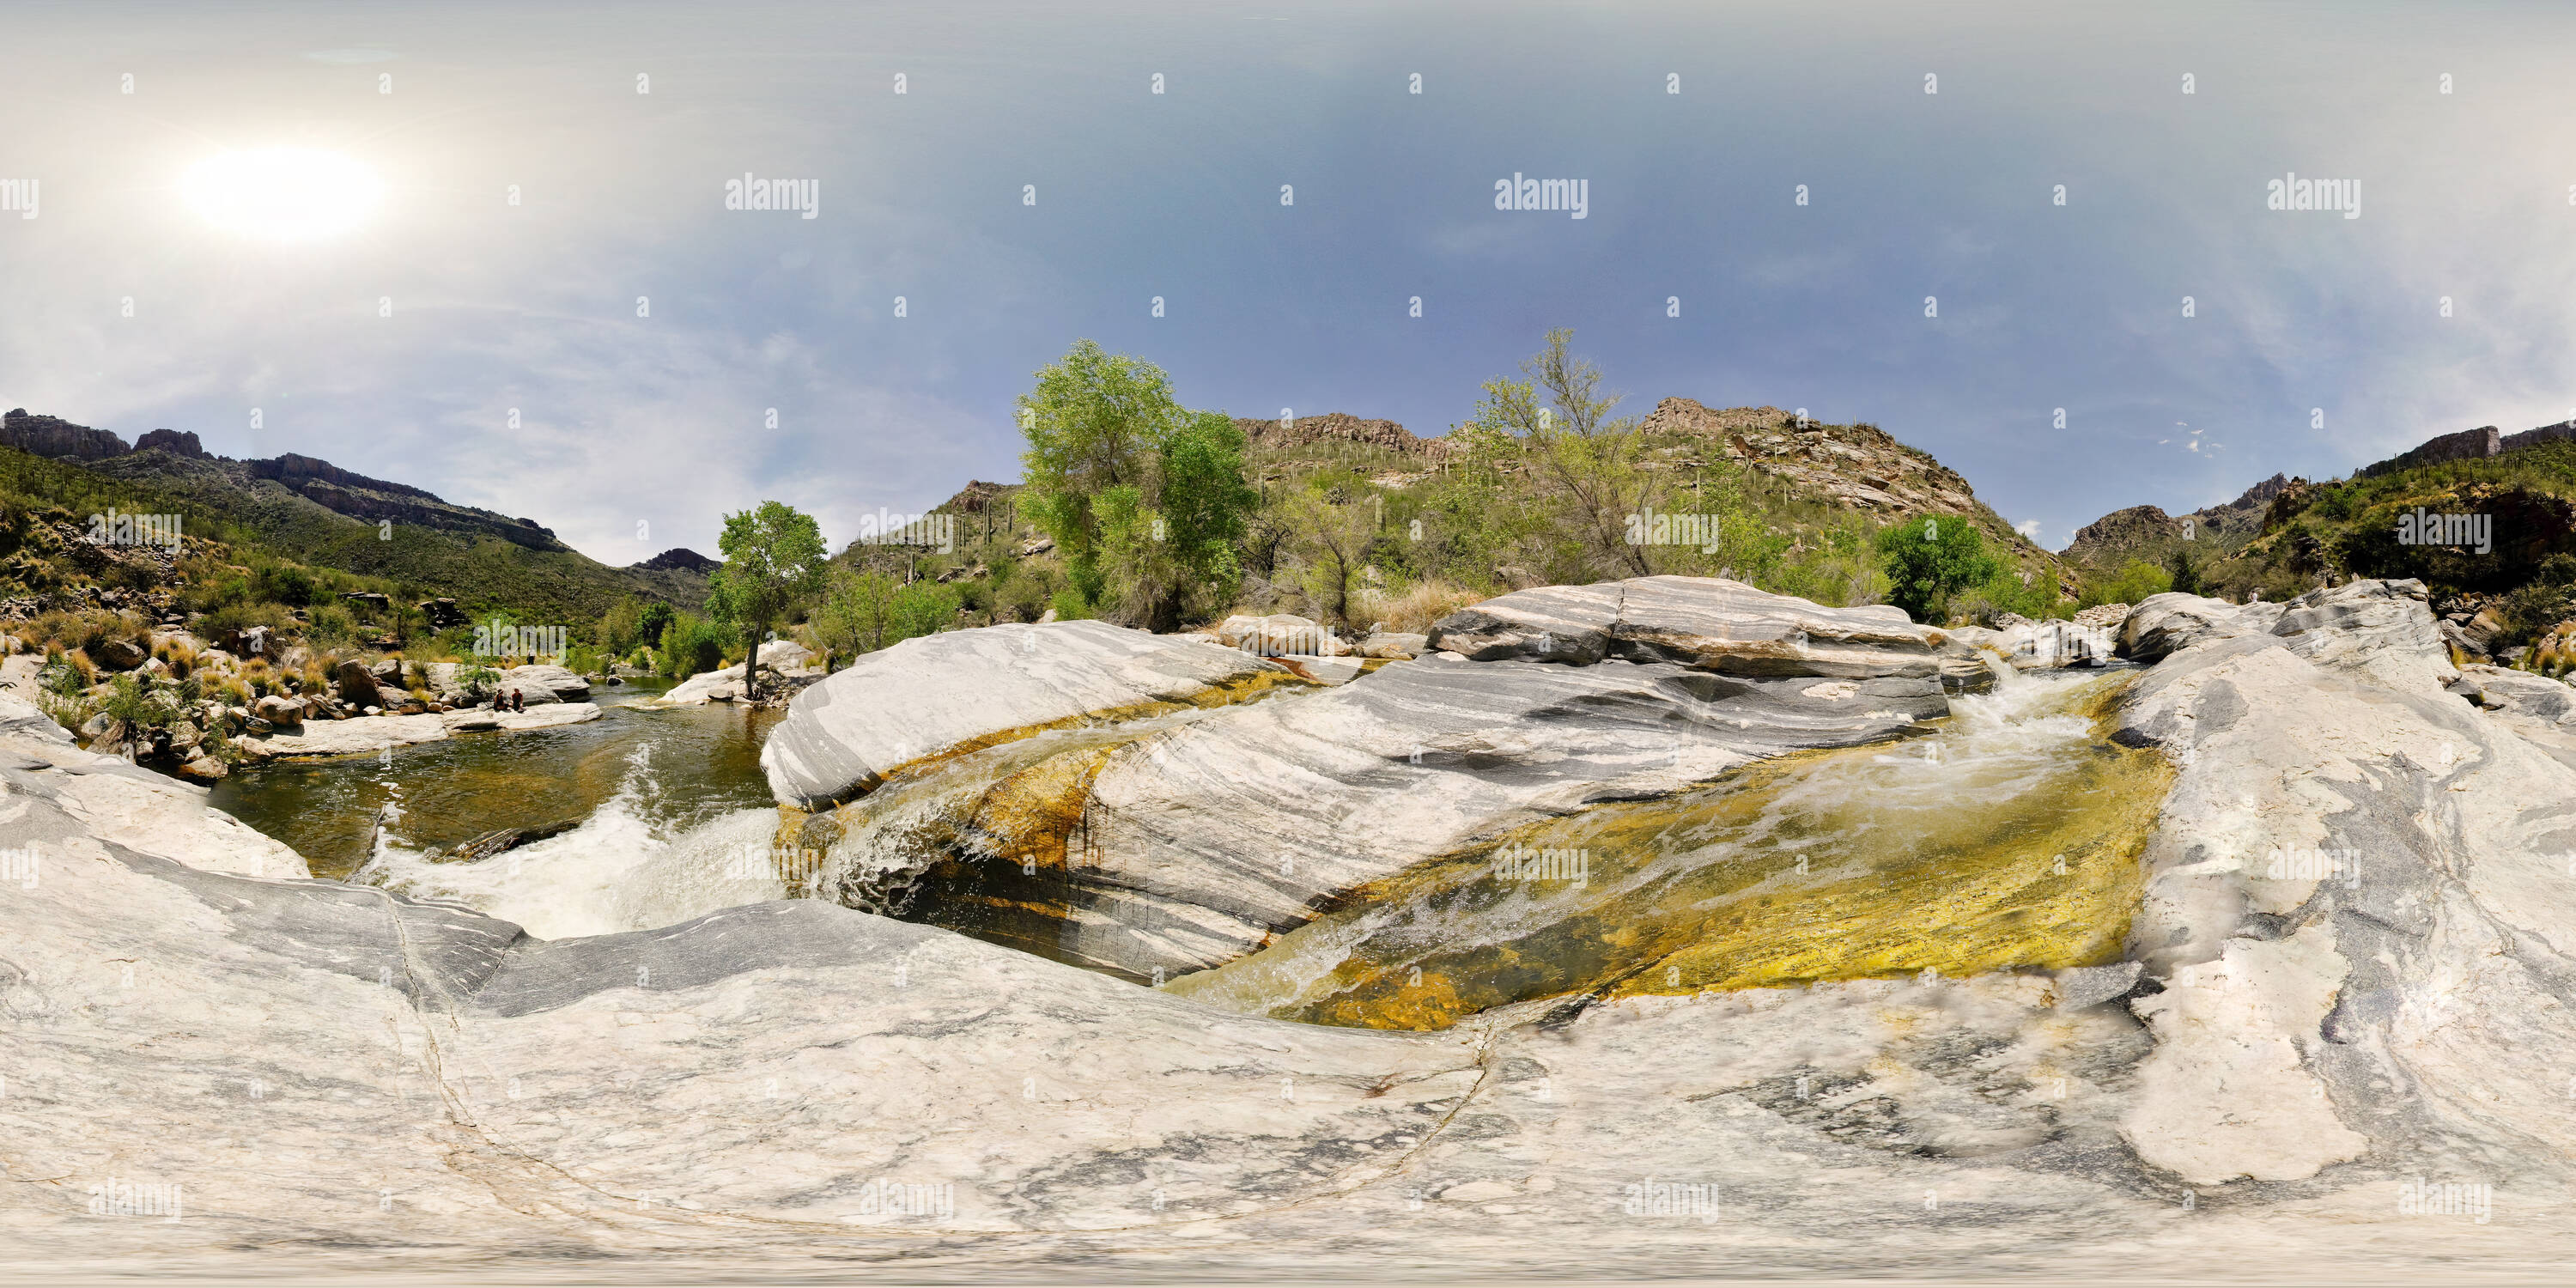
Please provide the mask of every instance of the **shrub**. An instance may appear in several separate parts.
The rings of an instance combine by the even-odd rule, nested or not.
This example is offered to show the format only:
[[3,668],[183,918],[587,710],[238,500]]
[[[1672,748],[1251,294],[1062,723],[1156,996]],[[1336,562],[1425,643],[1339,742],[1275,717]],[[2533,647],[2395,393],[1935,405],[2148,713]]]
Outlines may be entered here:
[[207,614],[199,625],[206,634],[218,639],[254,626],[266,626],[273,634],[281,635],[295,627],[294,619],[286,606],[275,602],[242,600],[229,603]]
[[347,608],[339,604],[329,603],[316,608],[310,614],[311,620],[306,629],[306,638],[316,646],[328,648],[346,647],[356,639],[357,623]]
[[1974,523],[1960,518],[1929,517],[1897,523],[1879,532],[1877,542],[1890,583],[1888,600],[1919,621],[1937,622],[1948,618],[1948,598],[1960,589],[1984,583],[1995,575],[1999,561],[1984,551],[1983,537]]
[[1431,625],[1460,609],[1483,600],[1486,596],[1436,576],[1395,589],[1371,589],[1361,592],[1357,617],[1392,633],[1427,633]]
[[662,674],[671,679],[682,679],[718,668],[722,665],[728,636],[733,634],[717,623],[685,613],[676,616],[664,629],[658,653],[662,661]]
[[129,674],[114,677],[112,691],[99,702],[99,711],[133,729],[168,727],[177,717],[177,710],[166,695],[156,687]]

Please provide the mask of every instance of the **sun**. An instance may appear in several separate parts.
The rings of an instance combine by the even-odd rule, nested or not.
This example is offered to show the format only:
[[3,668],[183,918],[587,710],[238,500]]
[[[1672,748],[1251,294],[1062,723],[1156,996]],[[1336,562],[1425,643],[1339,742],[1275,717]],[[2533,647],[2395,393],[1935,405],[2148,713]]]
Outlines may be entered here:
[[383,183],[369,167],[340,154],[321,150],[283,146],[221,153],[198,162],[183,177],[180,189],[190,205],[217,227],[233,233],[282,240],[298,240],[336,235],[358,226],[375,207],[383,193]]

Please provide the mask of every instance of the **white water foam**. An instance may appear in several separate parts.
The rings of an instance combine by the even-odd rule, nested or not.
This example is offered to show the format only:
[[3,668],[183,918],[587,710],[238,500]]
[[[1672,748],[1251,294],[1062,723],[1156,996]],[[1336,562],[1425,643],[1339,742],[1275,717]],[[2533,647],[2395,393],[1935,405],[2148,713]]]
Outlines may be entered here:
[[[777,821],[775,810],[743,808],[685,826],[656,822],[648,805],[657,792],[647,743],[632,753],[618,791],[576,829],[475,862],[434,861],[382,828],[371,857],[351,879],[416,897],[455,901],[524,927],[532,937],[556,939],[648,929],[669,925],[727,907],[789,897],[785,884],[764,864],[741,862],[747,852],[766,856]],[[401,816],[399,805],[388,805],[384,817],[389,824]]]

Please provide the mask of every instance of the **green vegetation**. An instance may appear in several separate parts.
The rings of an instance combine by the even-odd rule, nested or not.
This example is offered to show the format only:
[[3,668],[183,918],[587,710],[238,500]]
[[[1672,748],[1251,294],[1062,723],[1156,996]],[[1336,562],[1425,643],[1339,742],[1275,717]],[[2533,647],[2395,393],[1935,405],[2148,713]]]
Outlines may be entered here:
[[1095,342],[1083,339],[1060,361],[1038,371],[1034,390],[1017,401],[1025,438],[1026,510],[1057,545],[1069,585],[1056,598],[1061,616],[1078,616],[1108,606],[1150,630],[1175,630],[1186,610],[1220,608],[1231,600],[1241,572],[1234,549],[1258,494],[1242,480],[1243,435],[1222,412],[1187,412],[1174,398],[1165,372],[1137,358],[1109,355]]
[[728,562],[712,576],[709,608],[717,620],[740,626],[745,643],[745,693],[756,696],[759,669],[758,648],[771,624],[821,585],[826,549],[816,520],[782,503],[764,500],[757,508],[727,516],[719,542]]
[[1881,530],[1877,540],[1890,581],[1889,600],[1918,619],[1946,621],[1951,595],[1965,588],[1990,581],[1999,572],[1999,562],[1985,551],[1983,538],[1973,525],[1956,519],[1946,523],[1930,516],[1920,521],[1897,524]]
[[[2252,593],[2276,601],[2346,577],[2421,578],[2432,593],[2436,613],[2489,614],[2499,626],[2487,643],[2500,653],[2532,646],[2559,625],[2576,617],[2576,441],[2542,442],[2489,458],[2446,462],[2315,484],[2299,481],[2274,501],[2259,533],[2227,557],[2206,560],[2192,570],[2204,592],[2241,600]],[[2489,548],[2400,541],[2398,519],[2419,510],[2436,515],[2482,515],[2489,525]]]

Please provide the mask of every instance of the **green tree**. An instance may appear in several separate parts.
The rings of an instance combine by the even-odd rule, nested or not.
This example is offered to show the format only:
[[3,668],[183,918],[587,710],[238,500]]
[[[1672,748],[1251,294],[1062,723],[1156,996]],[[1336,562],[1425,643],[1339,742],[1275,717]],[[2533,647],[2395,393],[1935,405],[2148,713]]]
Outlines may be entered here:
[[1592,363],[1570,353],[1571,330],[1559,328],[1547,332],[1544,350],[1521,364],[1526,380],[1495,379],[1486,382],[1474,422],[1487,436],[1483,445],[1490,453],[1507,439],[1527,476],[1548,494],[1549,507],[1564,535],[1594,568],[1621,576],[1651,575],[1647,546],[1627,542],[1627,516],[1641,512],[1652,494],[1652,478],[1637,466],[1638,437],[1633,419],[1609,417],[1622,395],[1600,390],[1601,372]]
[[1034,390],[1016,400],[1028,448],[1023,457],[1026,483],[1025,505],[1039,525],[1055,541],[1075,589],[1087,600],[1102,599],[1108,579],[1100,567],[1100,520],[1094,509],[1094,498],[1110,489],[1142,483],[1152,449],[1184,415],[1162,370],[1140,359],[1106,353],[1094,340],[1079,340],[1061,361],[1038,370]]
[[1234,553],[1259,494],[1243,481],[1244,435],[1223,412],[1188,412],[1174,399],[1166,373],[1139,358],[1108,355],[1095,342],[1079,341],[1063,360],[1039,371],[1035,389],[1018,401],[1026,437],[1027,509],[1056,542],[1081,611],[1113,601],[1121,614],[1154,631],[1175,630],[1192,595],[1230,600],[1241,573]]
[[1963,588],[1985,582],[1996,574],[1999,561],[1984,551],[1982,535],[1974,523],[1959,517],[1927,517],[1919,521],[1907,520],[1881,530],[1877,541],[1890,584],[1888,600],[1918,620],[1937,621],[1946,616],[1948,596]]
[[1366,552],[1377,532],[1371,508],[1364,504],[1335,504],[1321,486],[1309,486],[1288,498],[1284,511],[1307,566],[1305,591],[1329,624],[1345,630],[1355,627],[1349,609],[1365,563]]
[[819,641],[837,657],[852,657],[879,649],[894,641],[894,598],[897,585],[889,575],[876,571],[856,571],[836,565],[829,571],[825,593],[812,621]]
[[711,576],[710,608],[719,619],[740,625],[746,640],[744,693],[747,700],[757,696],[758,649],[765,633],[797,600],[812,593],[821,584],[827,551],[815,519],[777,501],[764,501],[754,509],[728,515],[718,545],[727,562]]

